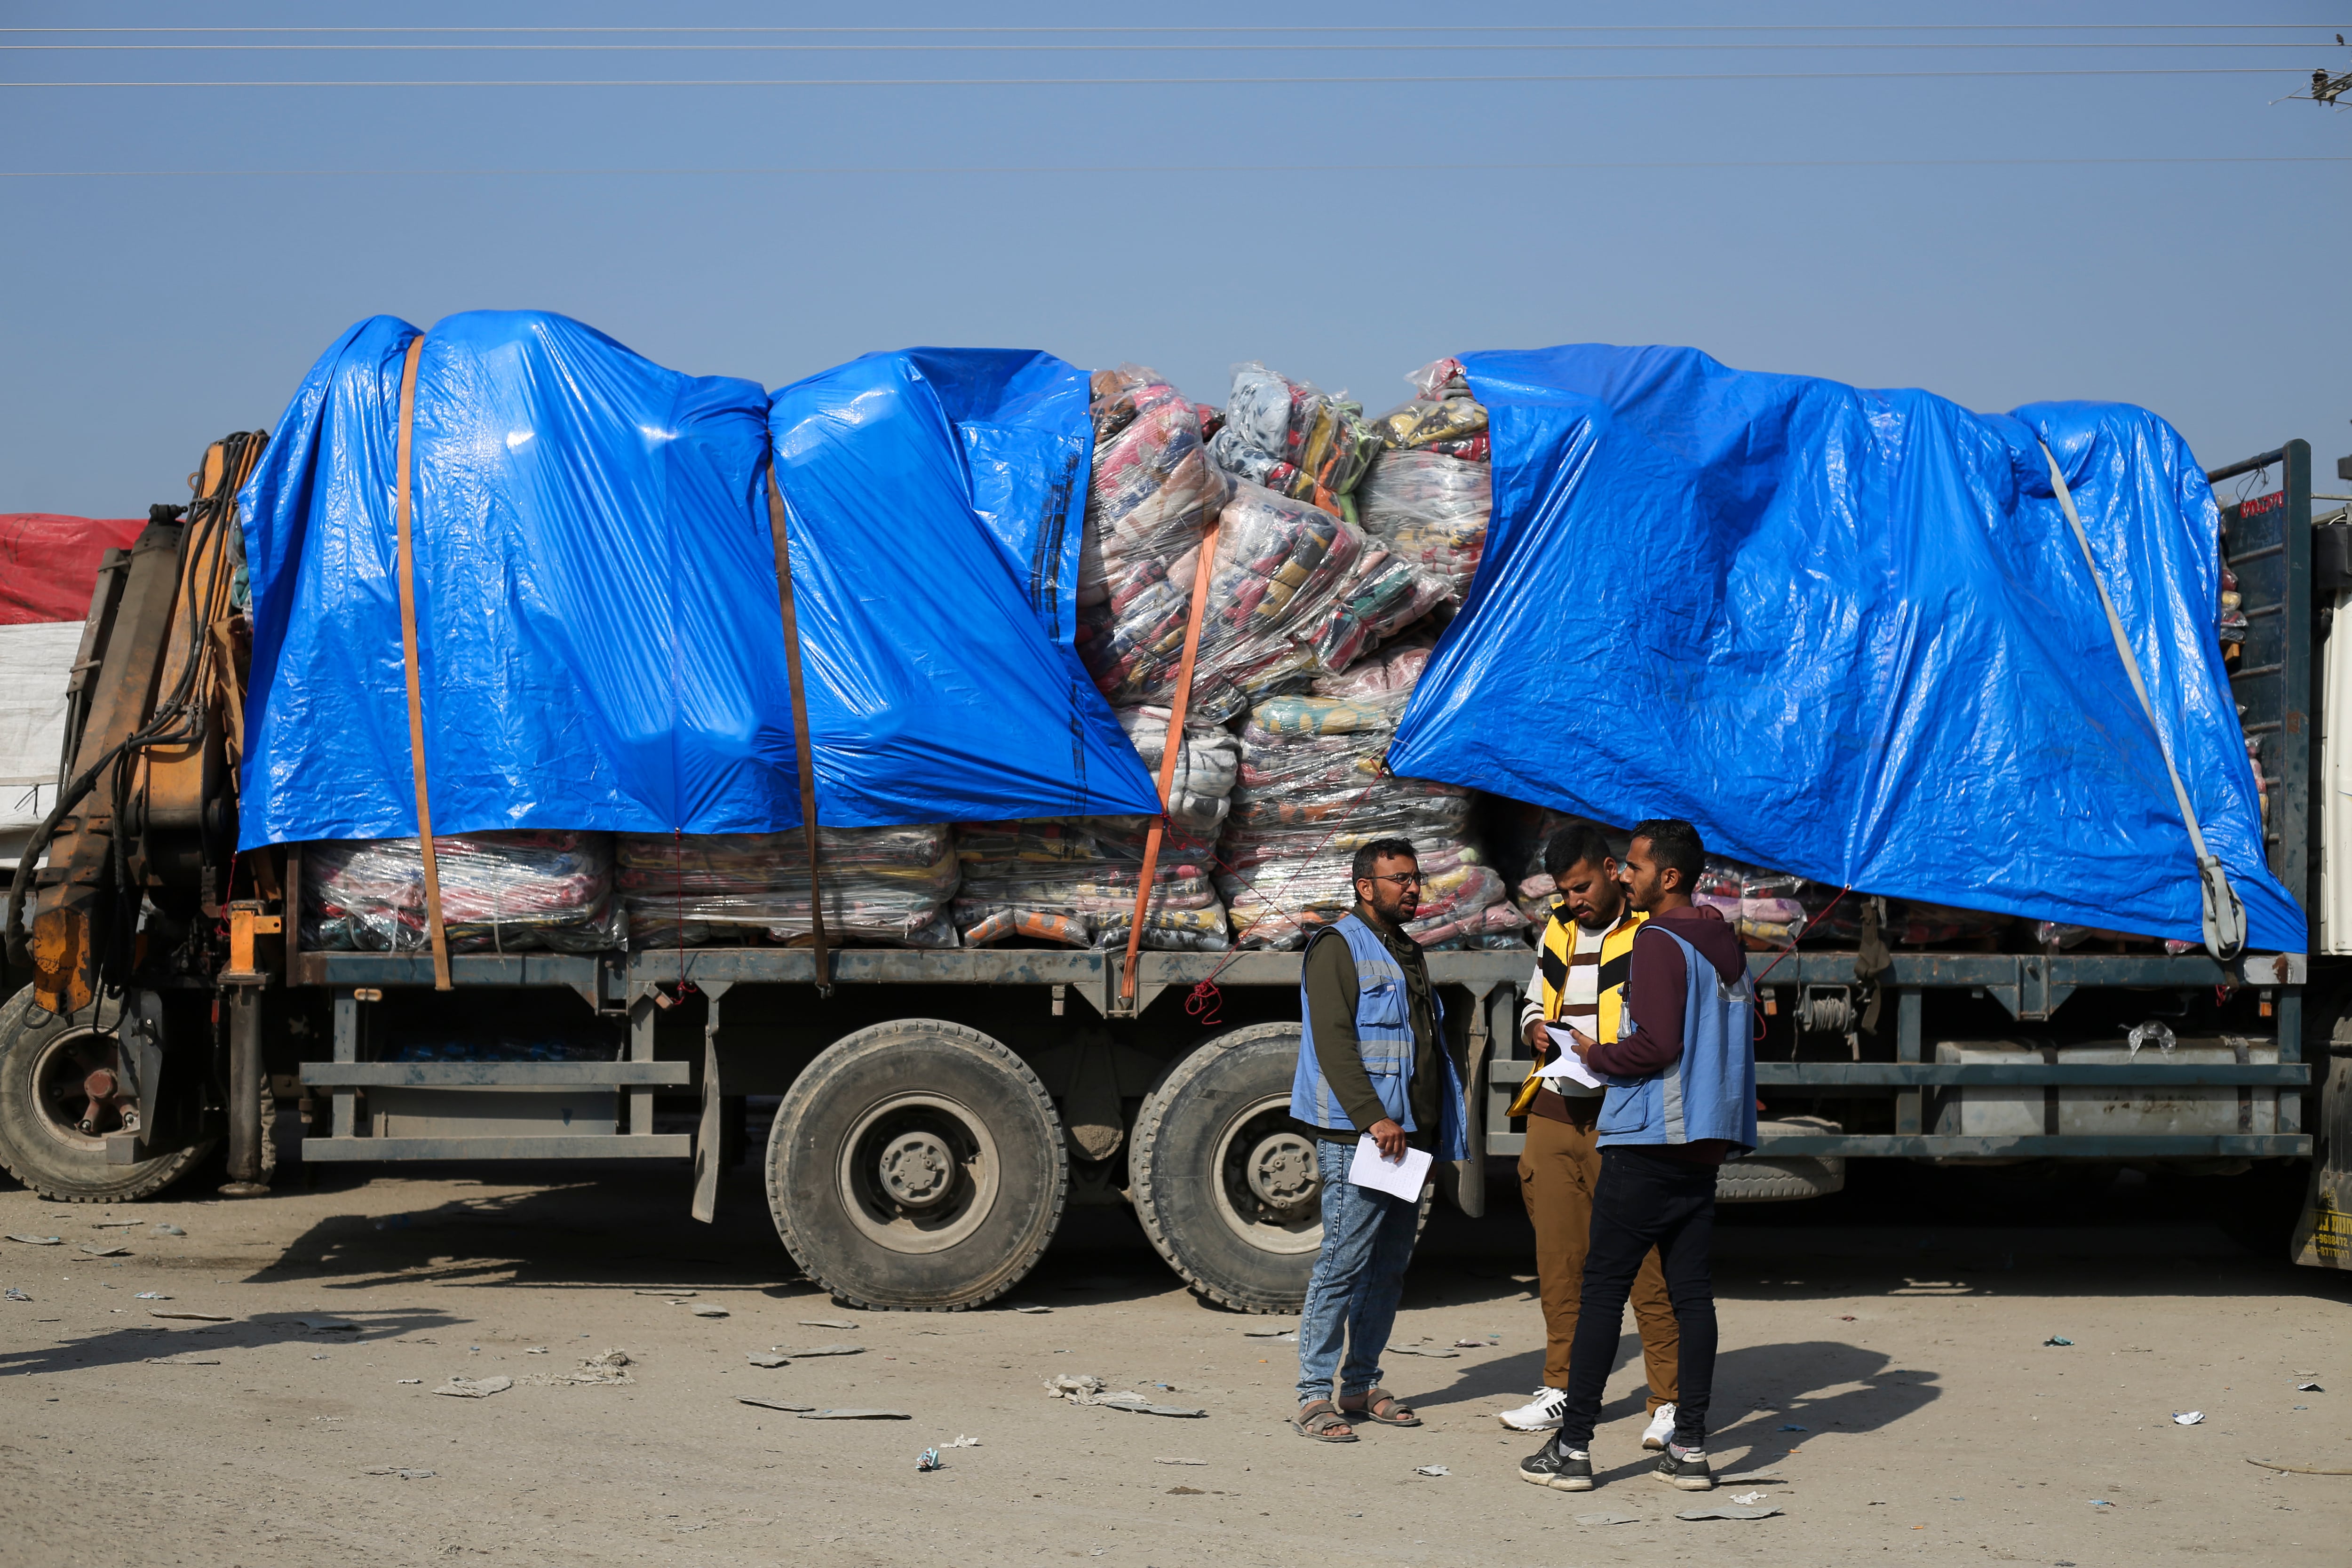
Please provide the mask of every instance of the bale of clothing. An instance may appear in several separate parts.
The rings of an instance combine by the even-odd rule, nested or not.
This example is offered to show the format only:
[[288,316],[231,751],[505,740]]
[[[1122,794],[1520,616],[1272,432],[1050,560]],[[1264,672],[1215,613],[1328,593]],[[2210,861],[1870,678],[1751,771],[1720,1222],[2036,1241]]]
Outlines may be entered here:
[[1457,605],[1465,596],[1483,551],[1492,504],[1491,448],[1486,409],[1473,397],[1458,361],[1439,361],[1412,375],[1418,395],[1373,422],[1381,447],[1357,493],[1362,526],[1398,555],[1444,586],[1447,602]]
[[[446,938],[452,952],[594,952],[623,945],[623,927],[614,896],[614,848],[609,833],[572,831],[505,830],[436,837],[436,862]],[[299,937],[304,949],[410,953],[430,950],[423,856],[416,837],[324,841],[311,847],[303,862]]]
[[[1035,819],[961,826],[959,836],[962,879],[952,916],[967,947],[1025,939],[1075,948],[1124,948],[1132,929],[1150,818],[1139,816]],[[1168,834],[1157,863],[1139,945],[1147,950],[1218,952],[1230,946],[1226,910],[1211,878],[1207,842]]]
[[[695,947],[759,940],[794,945],[813,939],[814,904],[805,837],[797,829],[782,833],[693,836],[616,835],[617,881],[632,948]],[[947,912],[960,876],[953,829],[946,823],[862,828],[819,828],[819,876],[828,942],[843,944],[938,948],[957,946],[957,931]]]
[[1312,694],[1269,698],[1252,707],[1243,733],[1240,779],[1219,853],[1218,881],[1232,914],[1234,941],[1244,948],[1297,949],[1317,927],[1344,915],[1355,903],[1351,860],[1355,850],[1380,838],[1401,837],[1413,844],[1424,879],[1408,931],[1426,948],[1513,946],[1521,942],[1525,920],[1508,900],[1506,884],[1471,838],[1472,791],[1456,786],[1386,775],[1381,764],[1407,698],[1428,657],[1428,646],[1416,643],[1322,682]]

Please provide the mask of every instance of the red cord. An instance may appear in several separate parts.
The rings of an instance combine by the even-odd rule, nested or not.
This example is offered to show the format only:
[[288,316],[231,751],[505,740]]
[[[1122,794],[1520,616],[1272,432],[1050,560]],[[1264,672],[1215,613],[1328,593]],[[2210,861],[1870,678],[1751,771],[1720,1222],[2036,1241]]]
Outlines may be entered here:
[[[1756,979],[1754,989],[1760,992],[1763,982],[1782,961],[1796,950],[1796,942],[1792,940]],[[1766,1037],[1765,1016],[1759,1005],[1753,1012],[1756,1026],[1752,1039],[1760,1044]],[[1842,889],[1824,907],[1819,919],[1824,920],[1852,888]]]

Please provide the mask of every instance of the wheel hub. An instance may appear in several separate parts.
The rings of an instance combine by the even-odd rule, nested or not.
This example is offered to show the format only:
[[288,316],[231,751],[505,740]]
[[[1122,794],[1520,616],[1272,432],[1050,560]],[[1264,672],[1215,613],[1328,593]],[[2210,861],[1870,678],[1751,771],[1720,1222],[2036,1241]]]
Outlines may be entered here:
[[1264,1139],[1251,1151],[1244,1164],[1250,1191],[1262,1202],[1276,1208],[1289,1208],[1301,1203],[1317,1190],[1319,1181],[1313,1150],[1305,1139],[1293,1131],[1284,1131]]
[[882,1188],[894,1201],[908,1208],[927,1208],[942,1201],[953,1184],[957,1164],[944,1140],[927,1131],[915,1131],[904,1133],[888,1143],[880,1156],[878,1173]]

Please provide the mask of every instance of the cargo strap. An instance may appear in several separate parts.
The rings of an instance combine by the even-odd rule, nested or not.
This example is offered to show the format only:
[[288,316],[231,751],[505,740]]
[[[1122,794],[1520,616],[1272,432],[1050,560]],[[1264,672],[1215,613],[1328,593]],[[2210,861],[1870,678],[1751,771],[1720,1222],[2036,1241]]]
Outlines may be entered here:
[[772,459],[767,475],[767,496],[784,639],[789,693],[797,756],[803,832],[809,865],[815,984],[821,995],[831,994],[827,940],[819,873],[819,847],[814,753],[809,729],[792,577],[786,512]]
[[2191,842],[2200,880],[2204,944],[2212,957],[2224,963],[2238,958],[2247,941],[2246,913],[2220,861],[2210,854],[2164,731],[2158,723],[2137,659],[2108,591],[2057,459],[2045,442],[2041,443],[2057,496],[2091,574],[2115,643],[2133,689],[2155,735]]
[[1131,1004],[1136,994],[1138,958],[1164,836],[1167,812],[1171,805],[1174,771],[1184,742],[1184,729],[1197,652],[1202,628],[1209,581],[1214,568],[1222,514],[1211,518],[1198,547],[1183,647],[1164,741],[1158,783],[1162,815],[1153,820],[1148,831],[1138,895],[1126,951],[1119,994],[1122,1002]]
[[433,958],[436,990],[453,989],[429,804],[416,621],[412,521],[412,448],[416,374],[425,337],[421,332],[408,345],[402,371],[396,449],[395,516],[399,605],[419,845],[422,858],[427,929]]

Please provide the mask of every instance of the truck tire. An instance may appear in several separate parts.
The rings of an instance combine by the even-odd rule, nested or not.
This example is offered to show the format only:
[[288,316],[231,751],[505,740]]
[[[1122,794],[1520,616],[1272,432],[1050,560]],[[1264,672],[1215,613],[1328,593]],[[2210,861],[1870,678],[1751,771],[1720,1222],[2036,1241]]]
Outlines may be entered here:
[[1287,1112],[1301,1031],[1297,1023],[1272,1023],[1236,1029],[1212,1039],[1179,1062],[1144,1100],[1138,1116],[1130,1153],[1131,1201],[1151,1244],[1195,1291],[1213,1301],[1250,1313],[1294,1312],[1299,1310],[1322,1239],[1314,1144],[1296,1131]]
[[128,1164],[110,1164],[103,1138],[81,1134],[74,1125],[85,1103],[78,1086],[112,1051],[106,1039],[121,1014],[120,998],[106,998],[70,1021],[36,1007],[29,985],[0,1006],[0,1167],[47,1201],[100,1204],[133,1201],[153,1195],[201,1163],[218,1141],[212,1137]]
[[1002,1044],[974,1030],[935,1019],[907,1019],[860,1029],[829,1047],[801,1073],[779,1104],[769,1142],[766,1171],[772,1214],[786,1250],[809,1278],[851,1305],[888,1310],[954,1311],[1003,1295],[1027,1275],[1052,1239],[1064,1210],[1068,1179],[1063,1129],[1045,1087],[1027,1065]]
[[[1783,1156],[1752,1156],[1727,1162],[1719,1168],[1716,1194],[1717,1204],[1788,1201],[1825,1196],[1842,1190],[1845,1180],[1845,1162],[1842,1157]],[[1828,1134],[1843,1131],[1837,1123],[1811,1116],[1759,1122],[1759,1133],[1777,1131],[1783,1136]]]

